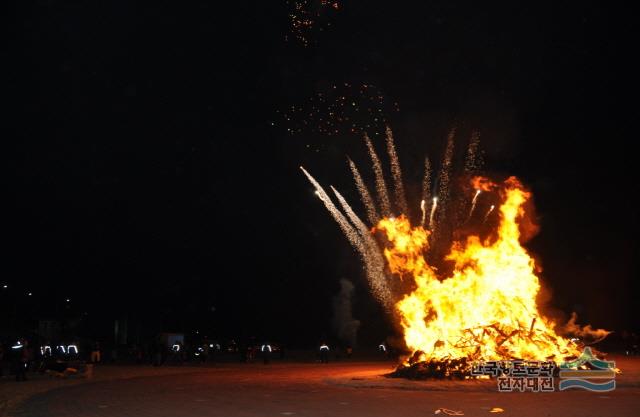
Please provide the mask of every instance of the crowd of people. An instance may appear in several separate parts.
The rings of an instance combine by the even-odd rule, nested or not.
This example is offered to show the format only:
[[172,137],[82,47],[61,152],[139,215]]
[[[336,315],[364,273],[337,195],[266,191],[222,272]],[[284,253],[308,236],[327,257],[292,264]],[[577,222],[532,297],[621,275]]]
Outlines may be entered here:
[[[215,364],[222,356],[226,362],[233,362],[235,358],[241,362],[250,363],[259,360],[266,365],[274,359],[285,359],[286,351],[284,346],[266,341],[259,343],[254,339],[239,345],[234,341],[221,345],[218,341],[205,339],[192,343],[184,343],[182,339],[170,342],[159,337],[152,342],[143,345],[135,344],[109,349],[105,352],[98,341],[79,343],[55,343],[36,341],[30,342],[27,338],[22,338],[13,343],[0,343],[0,377],[8,375],[14,376],[17,381],[25,381],[29,372],[49,373],[65,376],[76,373],[81,369],[86,369],[87,364],[113,363],[148,364],[155,366],[193,364]],[[319,363],[327,364],[332,356],[334,360],[352,358],[353,348],[347,345],[333,348],[325,341],[321,341],[316,349],[316,358]],[[389,352],[384,342],[378,346],[379,355],[388,358]]]

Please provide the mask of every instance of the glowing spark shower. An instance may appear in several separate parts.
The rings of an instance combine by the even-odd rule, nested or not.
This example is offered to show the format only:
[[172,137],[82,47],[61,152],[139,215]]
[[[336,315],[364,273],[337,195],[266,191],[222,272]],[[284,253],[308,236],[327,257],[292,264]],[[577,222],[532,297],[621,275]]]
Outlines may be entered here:
[[[449,188],[453,154],[454,147],[455,129],[452,129],[448,136],[446,147],[442,162],[439,178],[438,191],[439,199],[442,207],[438,215],[437,221],[444,222],[446,215],[445,208],[449,198]],[[430,229],[434,229],[430,223]],[[437,200],[434,199],[434,205]]]
[[423,201],[427,201],[431,200],[431,173],[432,175],[431,163],[429,157],[425,157],[424,168],[424,175],[422,183],[422,191],[421,198]]
[[[314,42],[314,34],[319,31],[323,31],[329,28],[332,24],[330,20],[332,12],[342,9],[339,1],[335,0],[331,1],[327,0],[288,0],[287,3],[290,7],[289,18],[292,37],[299,42],[302,46],[306,47]],[[287,35],[284,40],[290,40]]]
[[421,220],[420,225],[423,226],[424,226],[425,219],[426,215],[426,202],[423,198],[421,201],[420,207],[422,216],[421,215]]
[[371,224],[375,224],[379,221],[379,216],[373,200],[366,185],[363,180],[354,162],[348,157],[348,162],[351,170],[359,193],[362,201],[365,206],[367,213],[368,220]]
[[391,216],[390,202],[381,163],[376,153],[372,143],[368,136],[365,133],[364,137],[367,148],[372,161],[375,176],[376,188],[382,212],[384,216]]
[[397,154],[395,148],[392,130],[387,125],[386,130],[386,135],[387,149],[390,160],[392,176],[394,183],[394,188],[396,200],[396,207],[399,212],[408,215],[409,213],[402,178],[401,170]]
[[[332,188],[351,220],[360,226],[360,231],[357,231],[354,227],[336,207],[329,196],[316,180],[301,166],[299,167],[315,188],[315,194],[318,196],[339,226],[353,247],[360,254],[364,264],[364,268],[372,291],[374,295],[380,301],[382,305],[388,308],[391,302],[391,298],[383,270],[384,266],[377,245],[370,237],[368,231],[343,198],[336,190]],[[362,226],[367,232],[363,233]],[[375,245],[371,245],[372,240]],[[367,238],[362,236],[366,234]]]

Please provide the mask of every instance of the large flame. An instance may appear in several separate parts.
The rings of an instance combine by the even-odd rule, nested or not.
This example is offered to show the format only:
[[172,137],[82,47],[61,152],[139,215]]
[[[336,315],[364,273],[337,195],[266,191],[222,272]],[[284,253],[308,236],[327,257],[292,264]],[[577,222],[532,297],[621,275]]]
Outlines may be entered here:
[[446,279],[439,279],[434,268],[423,258],[429,243],[429,231],[420,226],[412,227],[407,217],[383,218],[375,228],[384,232],[390,245],[384,252],[391,272],[401,277],[412,277],[416,288],[396,304],[404,332],[405,343],[410,350],[424,352],[422,359],[464,358],[490,360],[518,358],[528,360],[554,359],[559,360],[579,353],[576,344],[556,334],[554,322],[540,314],[535,300],[540,288],[539,278],[535,275],[535,261],[520,244],[519,222],[524,216],[523,204],[531,197],[514,176],[499,186],[503,200],[499,208],[500,222],[497,234],[485,240],[477,236],[469,236],[465,243],[455,243],[446,259],[455,263],[453,271]]

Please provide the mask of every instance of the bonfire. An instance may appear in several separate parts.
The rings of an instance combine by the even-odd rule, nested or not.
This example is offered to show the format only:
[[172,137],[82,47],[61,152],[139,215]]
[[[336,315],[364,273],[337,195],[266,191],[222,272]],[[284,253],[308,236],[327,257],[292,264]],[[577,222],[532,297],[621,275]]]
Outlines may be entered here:
[[539,267],[523,245],[524,235],[531,227],[531,194],[516,177],[509,177],[500,182],[477,174],[478,136],[474,135],[468,147],[464,171],[457,175],[460,184],[458,198],[450,192],[451,187],[454,133],[449,136],[438,179],[438,189],[431,189],[431,161],[426,157],[420,214],[411,220],[392,134],[388,128],[387,141],[395,199],[392,206],[381,164],[371,141],[364,137],[372,161],[378,204],[373,199],[354,161],[348,161],[371,226],[367,226],[335,188],[331,188],[342,210],[338,209],[331,198],[314,178],[302,167],[303,172],[315,186],[317,194],[361,257],[372,291],[401,329],[408,356],[403,359],[396,374],[403,376],[467,377],[474,361],[521,360],[563,362],[580,355],[581,347],[565,330],[572,330],[598,341],[608,334],[606,330],[576,327],[574,316],[569,326],[562,326],[543,314],[536,302],[540,290]]

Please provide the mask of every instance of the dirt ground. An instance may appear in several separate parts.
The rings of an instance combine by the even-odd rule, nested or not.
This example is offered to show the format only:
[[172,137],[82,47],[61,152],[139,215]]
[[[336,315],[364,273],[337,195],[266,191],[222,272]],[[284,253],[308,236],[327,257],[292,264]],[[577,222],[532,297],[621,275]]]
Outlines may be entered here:
[[393,363],[370,362],[332,363],[325,365],[313,363],[227,364],[203,368],[186,367],[180,368],[114,367],[96,370],[96,375],[92,381],[48,381],[49,387],[25,394],[19,390],[29,391],[28,384],[2,382],[0,398],[6,397],[6,387],[21,387],[11,395],[23,396],[21,401],[14,400],[7,414],[13,416],[238,416],[404,416],[447,415],[438,409],[460,411],[466,416],[496,415],[491,410],[502,409],[499,415],[524,417],[531,416],[636,416],[640,407],[640,358],[612,358],[624,372],[616,377],[617,387],[614,391],[603,393],[578,390],[544,393],[499,393],[494,381],[471,382],[411,381],[382,377],[392,369]]

